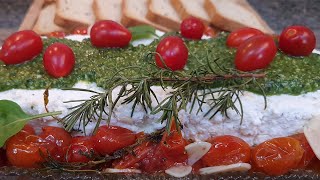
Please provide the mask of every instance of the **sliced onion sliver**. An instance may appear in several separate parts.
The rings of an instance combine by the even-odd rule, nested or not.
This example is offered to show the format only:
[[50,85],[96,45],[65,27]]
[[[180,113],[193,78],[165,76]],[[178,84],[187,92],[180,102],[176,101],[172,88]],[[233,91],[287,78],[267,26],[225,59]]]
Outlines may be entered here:
[[188,155],[188,165],[192,166],[194,164],[204,156],[210,149],[212,145],[210,144],[212,143],[204,142],[195,142],[186,146],[185,149]]
[[218,173],[230,172],[241,171],[247,171],[251,169],[251,165],[247,163],[238,163],[236,164],[235,164],[219,166],[208,167],[199,169],[199,173],[202,175],[206,175]]
[[310,145],[317,158],[320,160],[320,143],[319,139],[320,135],[320,117],[314,117],[308,122],[304,128],[304,133],[308,142]]
[[181,178],[186,176],[190,174],[192,171],[192,167],[187,165],[178,165],[180,166],[175,166],[170,168],[166,170],[165,169],[165,173],[172,176],[177,178]]
[[107,173],[135,173],[140,174],[141,172],[141,170],[137,169],[117,169],[111,168],[107,168],[102,172]]

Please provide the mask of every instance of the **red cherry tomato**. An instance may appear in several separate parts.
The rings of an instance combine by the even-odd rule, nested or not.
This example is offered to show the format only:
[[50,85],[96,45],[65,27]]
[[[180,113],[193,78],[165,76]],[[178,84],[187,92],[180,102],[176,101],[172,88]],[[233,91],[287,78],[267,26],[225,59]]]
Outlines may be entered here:
[[[169,36],[160,41],[160,42],[157,47],[156,52],[159,53],[155,55],[155,59],[157,66],[161,68],[165,68],[168,67],[171,71],[181,70],[184,68],[187,62],[188,58],[188,50],[182,39],[178,37],[173,36]],[[164,61],[165,65],[163,63]]]
[[263,35],[264,33],[257,29],[253,28],[244,28],[237,30],[230,33],[228,36],[226,43],[228,47],[236,48],[238,47],[247,40],[257,35]]
[[208,36],[212,38],[212,37],[216,37],[218,35],[219,31],[219,30],[216,29],[209,26],[206,26],[204,33],[204,35]]
[[71,135],[65,130],[62,128],[50,126],[47,126],[42,128],[42,131],[39,136],[44,139],[53,143],[60,147],[65,147],[69,145],[71,143],[72,139]]
[[88,162],[91,160],[93,160],[93,158],[90,159],[89,157],[96,154],[94,146],[94,142],[92,137],[75,137],[72,139],[72,143],[70,145],[67,149],[66,155],[66,161],[69,162],[84,162],[82,163]]
[[300,142],[296,139],[288,137],[283,138],[277,138],[264,142],[253,148],[252,152],[252,156],[253,166],[259,170],[269,175],[282,175],[286,173],[290,170],[297,167],[303,156],[304,152],[303,148],[301,146]]
[[207,141],[213,145],[205,156],[203,156],[202,161],[205,166],[211,166],[228,165],[243,162],[245,163],[250,161],[250,153],[251,153],[249,144],[237,137],[227,135],[221,136],[213,137]]
[[97,132],[93,138],[94,138],[95,146],[96,150],[102,155],[110,155],[116,151],[128,146],[134,144],[136,140],[136,135],[131,131],[125,128],[113,126],[102,126],[98,128]]
[[186,38],[191,39],[193,39],[200,40],[203,35],[205,30],[205,26],[201,20],[197,18],[191,17],[188,18],[183,20],[180,26],[181,35]]
[[25,31],[20,31],[15,33],[11,35],[5,40],[1,50],[0,60],[4,62],[7,65],[14,64],[18,64],[31,60],[42,52],[43,47],[43,43],[41,37],[37,34],[34,32],[30,30],[23,30]]
[[122,48],[128,46],[131,40],[132,36],[131,32],[127,29],[121,25],[116,22],[109,20],[104,20],[102,21],[96,22],[92,27],[90,33],[90,37],[92,45],[95,46],[99,48]]
[[66,35],[66,33],[62,31],[55,31],[50,33],[46,36],[49,38],[58,38],[63,39]]
[[304,153],[302,158],[298,166],[298,168],[304,168],[308,166],[315,157],[315,155],[305,136],[303,133],[299,133],[301,134],[292,135],[291,137],[296,139],[300,142],[301,146],[304,150]]
[[84,35],[88,35],[88,27],[78,27],[74,29],[72,33],[73,34]]
[[235,65],[238,70],[245,71],[252,71],[254,70],[266,68],[273,60],[276,54],[277,50],[277,48],[273,39],[271,36],[263,35],[259,35],[251,38],[241,44],[237,50],[235,58]]
[[44,67],[48,74],[56,78],[64,77],[70,74],[72,71],[74,67],[75,63],[75,56],[71,48],[64,44],[60,43],[55,43],[51,45],[46,49],[46,50],[43,57],[43,63]]
[[289,55],[296,56],[306,56],[310,55],[315,48],[316,44],[316,38],[312,30],[311,31],[308,27],[302,26],[290,26],[286,28],[285,28],[282,32],[279,39],[279,48],[285,53]]

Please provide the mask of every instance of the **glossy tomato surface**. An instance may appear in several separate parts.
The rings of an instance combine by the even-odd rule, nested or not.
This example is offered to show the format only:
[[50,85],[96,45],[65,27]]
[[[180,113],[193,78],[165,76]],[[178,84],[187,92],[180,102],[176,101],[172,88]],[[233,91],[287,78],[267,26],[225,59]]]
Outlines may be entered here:
[[116,22],[109,20],[102,20],[104,21],[99,21],[95,23],[91,29],[90,34],[90,38],[92,45],[97,47],[100,48],[122,48],[128,46],[131,40],[132,36],[131,32],[127,29],[121,25]]
[[251,153],[249,144],[237,137],[227,135],[221,136],[214,137],[206,141],[212,144],[212,146],[208,152],[204,157],[203,155],[202,161],[205,166],[213,166],[228,165],[242,162],[246,163],[250,161],[250,157]]
[[201,20],[197,18],[193,17],[189,17],[189,18],[183,20],[180,26],[181,35],[186,38],[190,39],[194,39],[199,40],[201,39],[203,35],[205,30],[205,26]]
[[55,31],[50,33],[46,36],[49,38],[58,38],[62,39],[65,38],[66,34],[65,32],[61,31]]
[[9,65],[14,64],[18,64],[31,60],[42,52],[43,47],[43,43],[41,37],[37,34],[34,32],[30,30],[23,30],[25,31],[21,31],[14,33],[7,38],[4,42],[0,51],[0,60],[4,62],[5,64]]
[[250,71],[267,68],[270,63],[272,62],[275,57],[277,52],[277,48],[275,43],[272,37],[271,36],[263,35],[258,35],[249,39],[240,45],[237,50],[235,57],[235,65],[238,70],[245,71]]
[[315,35],[313,31],[307,27],[303,26],[290,26],[286,28],[282,31],[282,32],[279,39],[279,48],[285,53],[289,55],[296,56],[306,56],[310,55],[315,48],[316,44],[316,39]]
[[85,137],[76,137],[72,138],[72,141],[70,145],[67,149],[66,156],[66,161],[69,162],[84,162],[82,163],[88,162],[91,160],[93,160],[94,155],[96,155],[97,154],[95,150],[93,138],[88,136]]
[[244,28],[234,31],[229,34],[227,38],[226,45],[229,47],[236,48],[240,46],[243,43],[250,38],[255,36],[258,35],[263,35],[264,33],[259,30],[254,28],[251,28],[247,27],[249,28]]
[[313,151],[304,134],[303,133],[299,133],[301,134],[298,134],[290,136],[291,137],[296,139],[300,142],[301,146],[304,150],[304,153],[302,158],[297,168],[304,168],[308,166],[311,162],[311,161],[315,159],[315,155]]
[[266,141],[253,148],[252,153],[252,158],[253,166],[259,170],[269,175],[282,175],[288,172],[292,169],[298,166],[302,158],[304,153],[304,149],[302,148],[300,143],[297,139],[288,137],[282,138],[277,138]]
[[125,128],[114,126],[100,126],[94,136],[95,147],[98,153],[102,155],[110,155],[116,151],[128,146],[129,146],[135,143],[136,139],[136,134],[131,131]]
[[173,36],[169,36],[161,40],[156,49],[157,54],[155,55],[156,65],[161,68],[166,68],[166,67],[173,71],[180,70],[184,68],[187,63],[188,57],[188,49],[181,38]]
[[53,143],[60,147],[65,147],[69,145],[71,143],[72,139],[71,135],[65,130],[62,128],[50,126],[46,126],[42,128],[42,131],[39,136],[44,139]]
[[75,28],[72,32],[72,34],[84,35],[88,35],[88,27],[79,27]]
[[64,44],[60,43],[55,43],[51,45],[46,49],[46,50],[43,57],[43,63],[44,67],[48,74],[56,78],[64,77],[68,75],[72,72],[75,65],[75,56],[71,48]]

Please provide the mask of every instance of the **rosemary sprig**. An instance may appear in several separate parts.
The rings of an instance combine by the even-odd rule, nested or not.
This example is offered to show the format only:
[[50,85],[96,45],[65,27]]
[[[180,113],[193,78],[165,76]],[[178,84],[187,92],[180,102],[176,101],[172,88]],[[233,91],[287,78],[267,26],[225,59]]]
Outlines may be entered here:
[[[166,122],[166,128],[169,128],[172,120],[175,120],[177,124],[180,124],[178,113],[182,109],[186,110],[189,102],[191,104],[189,112],[192,112],[198,103],[197,113],[204,110],[202,108],[205,103],[210,106],[209,110],[204,114],[211,119],[219,112],[228,117],[228,109],[233,110],[241,116],[241,124],[243,117],[243,109],[241,101],[241,93],[249,84],[253,84],[260,88],[263,95],[265,96],[264,92],[261,86],[257,83],[256,79],[265,77],[265,74],[256,74],[240,72],[232,68],[225,68],[218,63],[219,59],[210,60],[210,51],[207,51],[206,64],[201,64],[192,71],[175,72],[167,69],[162,69],[154,68],[154,64],[150,62],[150,66],[144,67],[134,66],[122,68],[115,73],[114,76],[106,81],[109,88],[103,93],[82,89],[66,89],[69,90],[76,90],[85,91],[93,93],[90,99],[86,100],[72,101],[73,102],[80,102],[80,104],[72,108],[71,113],[61,119],[67,131],[72,131],[78,122],[78,131],[82,125],[84,133],[85,127],[90,121],[96,121],[95,131],[98,128],[101,121],[105,120],[109,123],[115,107],[118,103],[127,104],[132,103],[132,107],[131,116],[133,116],[136,106],[141,105],[146,113],[156,114],[162,112],[162,116],[159,119],[161,123]],[[159,84],[165,90],[170,86],[173,90],[168,93],[168,97],[159,102],[157,96],[151,87]],[[133,69],[142,73],[133,77],[123,77],[120,72],[127,69]],[[117,96],[113,99],[112,93],[116,87],[121,87]],[[156,99],[158,105],[152,108],[152,98]],[[151,62],[150,58],[153,58],[154,53],[150,53],[146,57]],[[238,102],[239,108],[237,107]]]

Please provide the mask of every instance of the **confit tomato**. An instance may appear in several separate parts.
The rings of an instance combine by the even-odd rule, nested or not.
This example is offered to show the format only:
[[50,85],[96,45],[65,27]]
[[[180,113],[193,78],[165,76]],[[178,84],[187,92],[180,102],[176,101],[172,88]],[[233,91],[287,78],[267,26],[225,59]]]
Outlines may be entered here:
[[100,48],[122,48],[128,46],[131,40],[132,36],[131,32],[127,29],[121,25],[116,22],[109,20],[102,20],[104,21],[99,21],[94,24],[91,29],[90,34],[90,38],[92,45],[97,47]]
[[84,35],[88,35],[88,27],[79,27],[75,28],[72,32],[72,34]]
[[292,169],[297,167],[299,163],[300,163],[304,153],[304,149],[302,148],[300,143],[297,139],[289,137],[284,137],[282,138],[277,138],[266,141],[253,148],[252,153],[252,160],[254,168],[263,172],[269,175],[282,175],[288,172]]
[[315,48],[316,44],[316,39],[315,35],[312,30],[307,27],[303,26],[290,26],[286,28],[285,28],[282,32],[279,39],[279,48],[285,53],[289,55],[296,56],[306,56],[310,55]]
[[201,39],[203,35],[205,30],[205,26],[201,20],[197,18],[193,17],[189,17],[189,18],[183,20],[180,26],[181,35],[186,38],[191,39],[199,40]]
[[46,36],[49,38],[58,38],[63,39],[66,35],[66,33],[62,31],[55,31],[50,33]]
[[167,68],[173,71],[180,70],[184,68],[187,63],[188,57],[188,50],[182,39],[178,37],[173,36],[169,36],[161,40],[156,49],[157,54],[155,56],[156,65],[161,68]]
[[75,137],[71,139],[73,140],[69,146],[66,151],[66,161],[69,162],[81,162],[83,163],[88,162],[91,160],[93,160],[93,156],[96,154],[97,154],[95,150],[93,138],[91,137]]
[[238,70],[245,71],[251,71],[266,68],[273,60],[276,55],[277,49],[276,45],[272,37],[271,36],[263,35],[258,35],[249,39],[240,45],[237,50],[235,57],[235,65]]
[[43,57],[43,63],[44,67],[48,74],[56,78],[64,77],[68,75],[73,71],[75,64],[75,56],[71,48],[64,44],[60,43],[55,43],[51,45],[46,49],[46,50]]
[[206,141],[212,144],[212,146],[206,155],[201,159],[204,165],[209,167],[212,166],[228,165],[242,162],[246,163],[250,161],[250,156],[251,152],[249,144],[248,144],[240,138],[228,135],[223,135],[225,136],[220,136],[214,137]]
[[252,28],[246,27],[248,28],[243,28],[232,32],[228,35],[227,39],[226,44],[228,47],[236,48],[238,47],[247,40],[257,35],[263,35],[264,33],[257,29],[253,28]]
[[21,31],[14,33],[7,38],[4,42],[0,51],[1,51],[0,60],[4,62],[6,65],[17,64],[23,63],[23,62],[31,60],[42,52],[43,47],[43,43],[41,37],[37,34],[34,32],[30,30],[23,30],[25,31]]
[[303,133],[299,133],[301,134],[298,134],[290,136],[291,137],[296,139],[300,142],[301,146],[304,150],[304,153],[302,158],[297,168],[304,168],[308,166],[315,157],[315,155],[313,151],[304,134]]
[[100,126],[97,131],[95,135],[93,137],[95,145],[95,147],[98,153],[105,156],[106,155],[110,155],[116,151],[128,146],[129,146],[135,143],[136,139],[136,134],[131,131],[125,128],[114,126],[109,126],[105,125],[107,126]]

